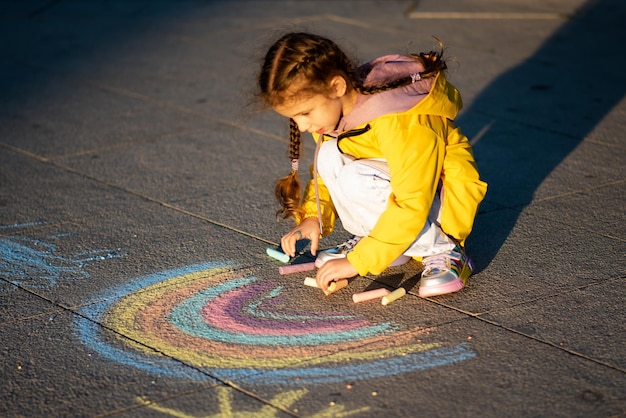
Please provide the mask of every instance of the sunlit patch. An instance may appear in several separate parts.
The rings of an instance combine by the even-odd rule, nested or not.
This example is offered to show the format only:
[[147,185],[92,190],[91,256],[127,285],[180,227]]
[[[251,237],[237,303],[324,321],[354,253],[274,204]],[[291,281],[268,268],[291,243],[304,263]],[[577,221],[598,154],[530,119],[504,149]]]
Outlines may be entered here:
[[[269,280],[261,280],[229,263],[206,263],[150,275],[111,290],[99,296],[78,312],[85,317],[77,321],[79,334],[84,343],[106,357],[157,374],[193,379],[245,380],[247,384],[283,384],[297,381],[300,385],[364,379],[393,375],[448,364],[473,357],[474,353],[467,344],[450,347],[435,343],[416,342],[426,330],[407,327],[390,321],[376,322],[351,312],[324,314],[319,307],[290,303],[288,292],[284,287]],[[105,340],[100,323],[124,338]]]

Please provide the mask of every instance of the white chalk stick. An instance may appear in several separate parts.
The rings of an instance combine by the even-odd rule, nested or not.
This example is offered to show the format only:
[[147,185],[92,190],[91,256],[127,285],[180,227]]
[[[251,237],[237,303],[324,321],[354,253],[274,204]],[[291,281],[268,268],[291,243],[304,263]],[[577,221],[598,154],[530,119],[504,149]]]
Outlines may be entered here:
[[[338,281],[332,282],[324,293],[327,295],[329,295],[347,286],[348,284],[348,279],[343,279]],[[317,283],[315,278],[306,277],[303,283],[307,286],[314,287],[318,287]]]
[[352,296],[354,302],[356,303],[363,302],[388,295],[392,292],[385,288],[380,288],[372,290],[356,293]]
[[266,251],[267,255],[269,255],[269,256],[285,263],[289,263],[290,257],[286,254],[280,251],[276,250],[272,248],[267,248]]
[[327,295],[329,295],[347,286],[348,284],[348,280],[346,279],[342,279],[337,281],[332,282],[324,293]]
[[279,267],[278,270],[281,275],[301,272],[313,270],[315,267],[315,262],[310,262],[308,263],[304,263],[288,265]]
[[312,287],[318,287],[317,284],[316,279],[311,277],[306,277],[304,280],[304,285]]
[[384,296],[381,301],[382,305],[386,305],[402,297],[406,294],[406,290],[402,287],[400,287],[392,292],[388,295]]

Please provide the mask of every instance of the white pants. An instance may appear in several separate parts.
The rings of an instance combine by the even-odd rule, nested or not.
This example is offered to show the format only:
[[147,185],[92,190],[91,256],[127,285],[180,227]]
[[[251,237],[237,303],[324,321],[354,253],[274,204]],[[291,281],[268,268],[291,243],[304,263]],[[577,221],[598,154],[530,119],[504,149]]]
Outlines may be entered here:
[[[339,217],[345,230],[354,235],[363,237],[368,235],[386,208],[391,191],[389,167],[385,159],[363,159],[355,160],[343,154],[338,150],[336,138],[323,143],[320,148],[317,160],[318,172],[328,190]],[[438,220],[441,211],[440,194],[436,194],[427,220],[423,228],[414,241],[404,253],[408,256],[422,257],[449,252],[456,244],[441,230]]]

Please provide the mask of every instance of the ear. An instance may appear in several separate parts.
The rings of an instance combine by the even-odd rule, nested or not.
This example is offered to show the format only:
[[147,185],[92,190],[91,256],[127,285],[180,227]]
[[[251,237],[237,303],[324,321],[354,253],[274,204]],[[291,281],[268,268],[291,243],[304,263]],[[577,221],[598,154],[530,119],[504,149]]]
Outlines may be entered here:
[[329,84],[335,96],[339,98],[344,96],[346,94],[347,90],[347,83],[345,79],[341,76],[337,75],[338,76],[335,76],[331,79]]

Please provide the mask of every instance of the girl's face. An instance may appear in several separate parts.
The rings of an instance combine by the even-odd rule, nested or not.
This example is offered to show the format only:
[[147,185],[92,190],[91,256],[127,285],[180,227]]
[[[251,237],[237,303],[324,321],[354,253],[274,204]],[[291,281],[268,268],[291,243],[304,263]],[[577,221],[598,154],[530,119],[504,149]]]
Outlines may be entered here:
[[341,77],[335,77],[330,84],[330,91],[329,95],[320,94],[298,98],[295,94],[293,99],[289,99],[283,103],[274,107],[275,111],[283,116],[293,119],[297,124],[300,131],[322,134],[334,131],[341,117],[346,114],[351,110],[357,95],[346,94],[346,87],[345,80]]

